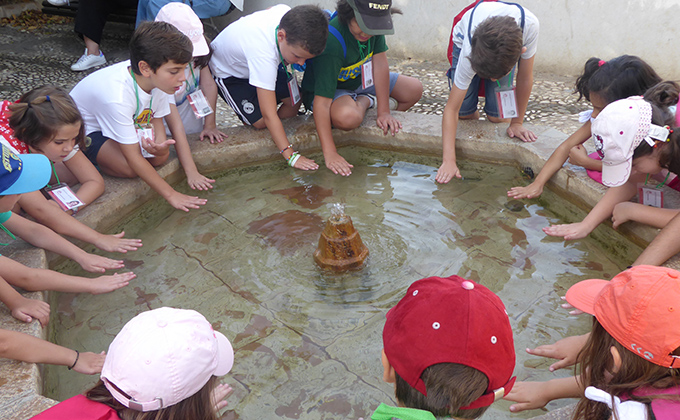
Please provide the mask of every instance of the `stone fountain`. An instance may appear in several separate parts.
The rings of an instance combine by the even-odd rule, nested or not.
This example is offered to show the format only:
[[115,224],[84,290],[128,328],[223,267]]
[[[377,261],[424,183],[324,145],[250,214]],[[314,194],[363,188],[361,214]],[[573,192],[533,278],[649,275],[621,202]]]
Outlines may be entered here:
[[314,259],[321,268],[336,271],[343,271],[361,268],[369,253],[368,249],[363,243],[350,218],[344,211],[344,205],[336,203],[331,206],[331,216],[328,220],[321,234],[318,247],[314,254]]

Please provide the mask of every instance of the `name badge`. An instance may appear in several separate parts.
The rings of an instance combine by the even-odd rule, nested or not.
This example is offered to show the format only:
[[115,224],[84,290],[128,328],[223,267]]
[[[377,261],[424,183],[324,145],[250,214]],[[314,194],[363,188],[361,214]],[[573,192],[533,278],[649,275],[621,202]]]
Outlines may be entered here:
[[147,151],[143,146],[144,139],[149,139],[153,142],[155,138],[154,135],[153,127],[144,127],[140,128],[136,128],[136,132],[138,139],[141,151],[142,156],[145,158],[152,158],[156,156]]
[[296,79],[294,75],[292,75],[288,77],[288,79],[287,84],[292,104],[295,105],[300,102],[301,98],[301,97],[298,84]]
[[362,66],[362,88],[366,89],[373,86],[374,84],[372,66],[372,60],[367,60]]
[[186,96],[192,109],[197,119],[199,119],[211,114],[213,110],[204,95],[200,89]]
[[45,190],[50,197],[65,211],[72,210],[84,205],[84,204],[74,193],[67,184],[61,183],[54,186],[46,187]]
[[638,187],[639,197],[639,203],[649,206],[660,208],[662,208],[664,200],[663,197],[663,191],[659,189],[642,186]]
[[498,106],[498,110],[501,117],[505,119],[518,117],[517,104],[516,105],[515,87],[510,88],[512,89],[496,90],[496,94]]

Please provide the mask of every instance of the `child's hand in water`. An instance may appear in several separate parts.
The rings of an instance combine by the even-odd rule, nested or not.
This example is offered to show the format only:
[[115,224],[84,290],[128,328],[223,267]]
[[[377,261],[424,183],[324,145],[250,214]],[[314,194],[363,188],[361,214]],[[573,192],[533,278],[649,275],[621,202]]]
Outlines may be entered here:
[[524,381],[522,382],[516,382],[512,388],[512,389],[503,399],[516,402],[510,406],[509,410],[514,413],[532,409],[542,408],[552,400],[547,391],[547,382],[538,382]]
[[207,199],[203,199],[195,196],[190,196],[174,191],[172,195],[167,198],[168,203],[177,209],[187,212],[191,209],[198,209],[202,205],[207,204]]
[[31,322],[34,318],[38,320],[43,327],[47,325],[49,321],[50,305],[45,302],[20,296],[14,301],[13,299],[12,302],[6,303],[11,312],[12,316],[21,321],[27,323]]
[[294,164],[295,169],[308,170],[317,170],[319,166],[319,165],[315,163],[315,161],[310,159],[303,156],[300,156]]
[[105,235],[101,234],[94,244],[98,248],[104,251],[111,252],[127,253],[129,251],[135,251],[142,246],[142,241],[139,239],[124,239],[125,231],[112,235]]
[[128,285],[130,280],[134,279],[137,276],[131,272],[119,273],[112,275],[99,277],[91,280],[90,288],[89,292],[94,295],[99,294],[108,293]]
[[553,225],[542,229],[548,236],[562,237],[566,240],[571,240],[580,239],[586,237],[592,230],[582,223],[580,222],[578,223],[567,224],[557,225]]
[[535,198],[541,195],[543,190],[543,186],[533,181],[531,184],[525,187],[513,187],[508,191],[507,196],[513,198],[517,199],[530,198]]
[[191,174],[187,174],[187,182],[190,187],[195,190],[204,190],[206,191],[213,188],[213,183],[215,183],[215,180],[204,176],[197,172]]
[[216,412],[218,412],[224,408],[228,405],[226,398],[234,391],[230,385],[220,383],[213,389],[211,400]]
[[526,349],[527,353],[538,356],[558,359],[558,361],[552,364],[548,369],[551,371],[571,366],[576,363],[578,354],[585,344],[589,335],[588,333],[583,335],[566,337],[552,344],[540,346],[534,349]]
[[351,175],[351,168],[353,168],[353,165],[349,164],[345,159],[336,152],[332,153],[324,154],[324,158],[325,162],[327,168],[331,170],[333,173],[342,175],[347,176]]
[[73,366],[73,370],[79,373],[90,375],[101,373],[105,359],[106,353],[103,351],[99,354],[91,352],[81,352],[78,357],[78,360],[75,366]]
[[85,256],[76,260],[82,268],[86,271],[94,273],[102,273],[108,270],[112,270],[122,268],[124,267],[124,262],[121,260],[115,260],[101,256],[93,254],[85,253]]
[[460,171],[455,162],[448,161],[444,161],[438,170],[435,178],[436,182],[444,184],[448,182],[455,177],[459,179],[462,178]]

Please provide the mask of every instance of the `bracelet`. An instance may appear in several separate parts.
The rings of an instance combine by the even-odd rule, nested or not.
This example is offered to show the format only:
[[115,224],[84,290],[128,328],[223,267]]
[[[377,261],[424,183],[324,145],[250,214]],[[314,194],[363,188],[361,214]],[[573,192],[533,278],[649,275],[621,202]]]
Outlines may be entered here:
[[300,157],[301,155],[300,156],[299,152],[294,152],[287,160],[287,162],[290,167],[294,167],[294,165]]
[[68,370],[72,370],[75,366],[77,363],[79,359],[79,354],[80,354],[78,350],[73,350],[76,352],[76,356],[75,360],[72,365],[68,367]]
[[291,149],[294,147],[292,146],[294,145],[290,144],[279,152],[281,153],[279,154],[283,154],[286,150]]

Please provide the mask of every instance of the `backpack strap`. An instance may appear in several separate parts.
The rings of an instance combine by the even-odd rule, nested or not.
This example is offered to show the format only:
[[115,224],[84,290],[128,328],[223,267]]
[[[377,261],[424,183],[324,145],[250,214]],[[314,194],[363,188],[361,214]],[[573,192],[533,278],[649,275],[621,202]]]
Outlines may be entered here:
[[347,47],[343,37],[339,31],[338,29],[333,26],[329,25],[328,27],[329,31],[338,41],[342,47],[343,51],[343,58],[347,59],[346,58],[347,51]]

